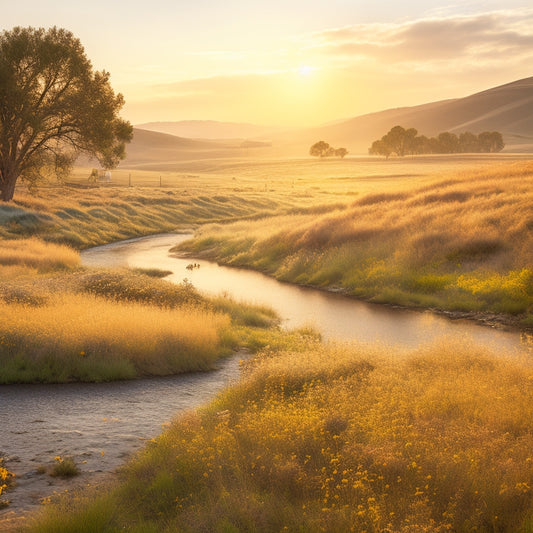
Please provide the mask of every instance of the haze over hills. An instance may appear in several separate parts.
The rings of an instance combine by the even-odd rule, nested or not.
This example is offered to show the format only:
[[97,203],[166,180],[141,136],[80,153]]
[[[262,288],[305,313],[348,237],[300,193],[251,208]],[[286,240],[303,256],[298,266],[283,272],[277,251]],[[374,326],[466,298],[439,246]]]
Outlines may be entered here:
[[127,157],[121,164],[121,168],[134,168],[148,170],[172,170],[187,162],[191,162],[236,157],[257,156],[259,152],[269,148],[270,144],[257,141],[248,141],[240,139],[232,140],[219,140],[191,139],[163,133],[135,128],[132,141],[127,147]]
[[[203,121],[156,122],[143,125],[157,132],[135,127],[133,140],[127,148],[127,157],[121,166],[133,168],[158,169],[173,168],[186,161],[194,161],[233,157],[249,157],[306,156],[311,144],[322,139],[336,147],[346,147],[352,155],[366,154],[373,141],[380,138],[396,125],[416,128],[421,135],[432,136],[444,131],[459,133],[470,131],[477,134],[483,131],[498,131],[503,134],[506,152],[533,152],[533,76],[484,91],[467,97],[440,101],[417,106],[392,109],[360,116],[313,128],[268,131],[264,127],[251,124]],[[187,132],[187,136],[177,136],[168,132]],[[266,137],[270,142],[261,141]]]
[[185,120],[187,121],[168,122],[152,122],[136,125],[136,128],[196,139],[245,139],[265,137],[269,138],[270,133],[280,128],[275,128],[246,123],[224,122],[209,120]]

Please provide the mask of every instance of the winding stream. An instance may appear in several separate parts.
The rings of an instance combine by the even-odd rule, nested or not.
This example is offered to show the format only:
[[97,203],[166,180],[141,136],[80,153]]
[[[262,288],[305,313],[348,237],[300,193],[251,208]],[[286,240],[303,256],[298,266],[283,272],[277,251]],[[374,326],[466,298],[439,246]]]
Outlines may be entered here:
[[[237,300],[270,306],[281,316],[285,327],[290,328],[313,326],[328,340],[373,342],[377,341],[387,344],[400,345],[412,348],[445,336],[461,337],[498,350],[512,350],[521,348],[521,333],[492,328],[466,320],[451,320],[433,313],[415,311],[362,302],[336,293],[284,283],[255,271],[222,266],[209,261],[178,257],[168,252],[171,247],[187,239],[191,235],[162,234],[93,248],[82,252],[82,261],[85,265],[98,266],[124,266],[146,268],[158,268],[174,272],[165,279],[176,282],[187,279],[200,291],[211,294],[225,293]],[[197,263],[200,267],[188,271],[187,265]]]
[[[0,510],[0,520],[8,513],[28,510],[38,505],[42,497],[79,485],[93,483],[117,467],[146,441],[160,433],[164,424],[179,412],[205,403],[232,380],[238,379],[238,355],[221,363],[220,368],[214,372],[101,384],[36,385],[0,386],[0,450],[8,457],[8,467],[17,474],[17,487],[8,494],[12,503],[6,510]],[[281,315],[285,327],[313,326],[320,331],[325,339],[347,341],[379,342],[414,347],[444,336],[458,337],[502,351],[523,350],[520,334],[486,327],[467,321],[454,321],[428,313],[394,309],[383,306],[363,303],[337,294],[281,283],[257,272],[225,267],[203,260],[192,260],[201,266],[189,271],[190,259],[174,257],[168,251],[190,235],[162,234],[93,248],[82,252],[82,263],[89,266],[123,266],[166,269],[174,273],[165,279],[180,283],[185,277],[201,291],[213,294],[224,292],[238,300],[271,306]],[[75,481],[65,481],[38,473],[39,465],[50,464],[56,456],[72,456],[83,472]]]

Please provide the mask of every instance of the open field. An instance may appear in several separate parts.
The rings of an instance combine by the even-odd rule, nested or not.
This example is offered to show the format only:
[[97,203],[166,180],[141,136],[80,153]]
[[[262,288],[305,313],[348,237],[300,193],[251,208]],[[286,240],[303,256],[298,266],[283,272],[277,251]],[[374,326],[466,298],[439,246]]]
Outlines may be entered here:
[[531,419],[533,415],[532,362],[512,360],[449,341],[407,353],[393,353],[387,348],[322,346],[311,340],[297,351],[266,351],[247,364],[246,377],[201,411],[181,417],[122,470],[117,486],[101,495],[75,498],[47,510],[30,532],[199,531],[270,531],[441,532],[529,532],[533,526],[532,486],[533,474]]
[[440,178],[473,170],[498,168],[517,161],[527,161],[527,155],[490,155],[422,156],[413,159],[347,158],[343,160],[289,159],[235,159],[180,161],[167,164],[161,169],[144,170],[121,168],[113,171],[111,183],[89,184],[90,168],[75,168],[69,182],[63,185],[51,183],[31,192],[23,184],[18,187],[13,203],[0,206],[0,238],[15,238],[38,236],[45,240],[65,243],[79,249],[120,239],[175,230],[188,230],[209,222],[225,222],[309,211],[315,213],[348,204],[364,194],[408,190],[433,183]]
[[[341,289],[348,294],[378,302],[451,311],[493,313],[518,317],[524,327],[533,325],[533,165],[529,162],[515,162],[483,169],[443,169],[430,177],[422,173],[411,179],[415,165],[407,163],[395,180],[382,181],[376,174],[373,186],[369,185],[370,178],[348,180],[352,186],[359,186],[361,192],[347,203],[325,207],[323,211],[317,210],[230,224],[205,225],[198,233],[195,240],[184,243],[180,248],[231,265],[258,269],[285,281],[327,288]],[[329,178],[334,184],[340,178]]]
[[[131,531],[391,531],[404,533],[461,531],[525,533],[533,529],[531,431],[533,400],[531,363],[447,341],[411,352],[377,346],[325,346],[310,332],[281,333],[271,312],[201,295],[188,285],[173,286],[155,277],[159,272],[81,269],[74,249],[158,231],[195,229],[207,223],[189,250],[266,271],[283,279],[325,287],[342,287],[356,296],[401,304],[501,313],[518,317],[526,327],[531,321],[531,218],[533,165],[501,156],[470,157],[327,161],[230,161],[196,174],[162,173],[168,183],[157,184],[159,172],[142,173],[154,183],[129,187],[129,174],[113,173],[113,183],[96,188],[45,186],[32,195],[20,187],[13,204],[1,206],[0,303],[6,317],[0,333],[3,382],[104,380],[211,368],[215,360],[239,346],[262,351],[245,366],[245,378],[203,409],[181,418],[125,467],[111,492],[80,494],[49,507],[29,529],[36,532]],[[73,179],[86,186],[86,169],[79,169]]]

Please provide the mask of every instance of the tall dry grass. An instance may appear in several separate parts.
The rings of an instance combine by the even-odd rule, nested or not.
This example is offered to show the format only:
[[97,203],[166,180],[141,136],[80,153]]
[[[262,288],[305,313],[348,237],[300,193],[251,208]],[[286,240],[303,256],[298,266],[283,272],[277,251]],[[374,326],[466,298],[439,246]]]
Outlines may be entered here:
[[41,271],[25,266],[23,257],[17,256],[21,263],[0,267],[0,309],[6,317],[0,328],[0,383],[87,381],[115,380],[209,369],[213,367],[215,360],[241,348],[248,348],[254,351],[282,336],[276,327],[278,319],[272,311],[262,307],[239,304],[228,298],[205,298],[189,283],[174,284],[142,272],[125,269],[85,269]]
[[[376,194],[392,190],[402,192],[433,182],[444,175],[482,167],[501,168],[511,160],[525,158],[519,155],[487,154],[476,156],[427,156],[411,159],[380,160],[375,158],[317,161],[313,158],[260,160],[243,158],[191,162],[192,168],[184,170],[184,163],[158,171],[115,170],[111,184],[97,188],[86,188],[91,168],[75,168],[71,184],[46,184],[30,193],[22,183],[18,186],[13,203],[0,206],[0,237],[7,238],[37,235],[48,241],[65,243],[79,249],[127,238],[177,229],[189,229],[200,224],[252,219],[266,216],[303,213],[323,214],[329,212],[369,193]],[[130,173],[142,179],[131,182],[152,184],[148,186],[128,186]]]
[[103,500],[73,501],[59,511],[51,509],[32,531],[92,531],[97,523],[102,531],[269,531],[444,532],[528,532],[533,525],[533,429],[533,387],[531,362],[511,359],[448,340],[410,353],[392,353],[389,347],[353,347],[309,345],[301,351],[267,352],[248,363],[246,377],[203,410],[180,418],[126,467],[117,488]]
[[115,302],[89,295],[64,293],[51,295],[39,305],[0,302],[0,308],[3,318],[0,329],[0,383],[33,381],[40,382],[93,381],[129,378],[146,375],[161,375],[212,368],[214,362],[227,347],[221,347],[221,331],[229,326],[230,317],[200,308],[186,306],[171,310],[133,303]]
[[7,266],[19,265],[23,267],[33,268],[42,271],[51,271],[60,268],[69,269],[80,265],[80,261],[79,252],[67,246],[58,244],[48,243],[34,237],[23,239],[8,239],[0,241],[0,266]]
[[533,164],[516,163],[494,169],[452,175],[417,188],[368,194],[346,206],[323,214],[305,214],[268,218],[253,222],[208,226],[202,229],[196,239],[183,244],[182,249],[202,254],[228,264],[257,268],[284,280],[323,287],[341,287],[350,294],[382,302],[465,311],[484,311],[523,316],[525,321],[530,320],[533,306]]

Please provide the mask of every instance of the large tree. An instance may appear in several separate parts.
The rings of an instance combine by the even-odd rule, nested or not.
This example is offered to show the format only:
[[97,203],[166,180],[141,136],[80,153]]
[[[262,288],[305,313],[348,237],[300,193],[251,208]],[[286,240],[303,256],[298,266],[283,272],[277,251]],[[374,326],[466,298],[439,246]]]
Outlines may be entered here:
[[16,183],[19,178],[32,184],[51,173],[60,177],[65,176],[78,154],[83,153],[96,157],[104,168],[114,168],[125,155],[125,143],[132,139],[132,126],[117,115],[125,102],[122,95],[114,93],[109,82],[109,74],[104,71],[94,71],[79,40],[69,31],[53,27],[49,30],[17,27],[0,33],[0,198],[6,202],[12,199]]

